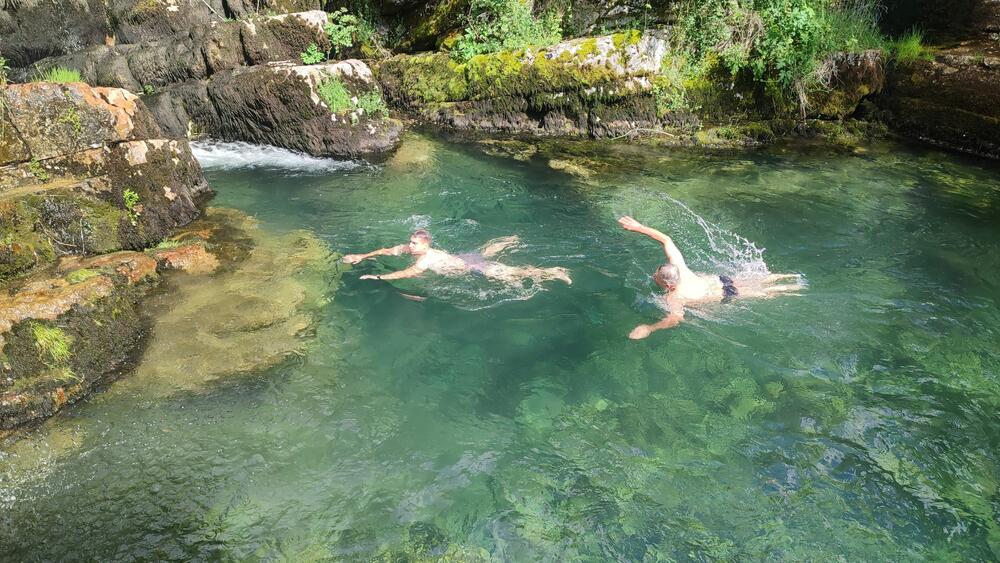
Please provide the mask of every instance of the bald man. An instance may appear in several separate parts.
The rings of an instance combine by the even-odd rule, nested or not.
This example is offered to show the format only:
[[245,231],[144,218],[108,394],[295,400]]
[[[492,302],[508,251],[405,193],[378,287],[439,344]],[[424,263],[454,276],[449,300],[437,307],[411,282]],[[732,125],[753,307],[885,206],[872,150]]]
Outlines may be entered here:
[[[667,317],[657,323],[637,325],[628,336],[632,339],[646,338],[654,331],[675,327],[684,319],[684,309],[686,305],[714,302],[726,302],[735,298],[767,298],[778,294],[794,292],[804,287],[800,276],[796,274],[771,274],[761,277],[733,279],[728,276],[692,272],[687,265],[680,251],[669,236],[655,229],[645,226],[629,216],[624,216],[617,221],[626,230],[641,233],[662,244],[667,261],[654,272],[653,280],[666,291],[663,298],[669,310]],[[775,284],[780,281],[795,278],[793,283]]]

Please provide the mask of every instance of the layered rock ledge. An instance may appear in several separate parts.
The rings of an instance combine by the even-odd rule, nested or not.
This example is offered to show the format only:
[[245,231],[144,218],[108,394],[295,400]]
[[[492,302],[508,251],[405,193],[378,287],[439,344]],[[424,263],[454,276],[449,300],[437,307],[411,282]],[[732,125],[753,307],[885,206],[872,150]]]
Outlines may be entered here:
[[[840,120],[852,114],[862,99],[880,90],[884,80],[882,54],[876,51],[833,55],[828,62],[830,83],[809,92],[809,106],[775,104],[762,85],[745,76],[732,76],[718,68],[699,80],[684,80],[677,67],[685,63],[672,47],[669,30],[634,31],[565,41],[552,46],[480,55],[460,64],[444,52],[412,55],[398,55],[378,65],[376,71],[387,99],[427,122],[454,130],[541,136],[616,138],[638,134],[665,133],[676,139],[678,144],[705,144],[699,129],[734,122],[747,123],[808,118]],[[664,92],[683,93],[683,103],[672,106],[664,101]],[[781,124],[767,127],[768,135],[794,128]],[[734,136],[750,139],[741,131]]]
[[197,200],[211,192],[185,140],[165,138],[152,115],[135,95],[118,88],[93,88],[83,84],[32,83],[8,86],[0,92],[0,347],[0,434],[24,423],[48,416],[119,372],[138,351],[143,321],[138,308],[139,299],[156,282],[160,250],[142,253],[200,215]]

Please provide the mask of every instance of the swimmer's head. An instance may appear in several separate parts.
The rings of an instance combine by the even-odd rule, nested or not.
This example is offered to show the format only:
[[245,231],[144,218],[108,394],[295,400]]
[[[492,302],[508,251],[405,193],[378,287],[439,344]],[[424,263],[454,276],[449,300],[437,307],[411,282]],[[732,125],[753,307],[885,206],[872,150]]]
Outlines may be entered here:
[[425,253],[430,249],[432,242],[432,236],[427,230],[421,229],[413,232],[410,237],[408,245],[410,253],[416,255],[420,255]]
[[668,291],[672,291],[676,288],[680,278],[680,274],[679,269],[675,265],[667,263],[662,265],[654,272],[653,277],[654,280],[659,286]]

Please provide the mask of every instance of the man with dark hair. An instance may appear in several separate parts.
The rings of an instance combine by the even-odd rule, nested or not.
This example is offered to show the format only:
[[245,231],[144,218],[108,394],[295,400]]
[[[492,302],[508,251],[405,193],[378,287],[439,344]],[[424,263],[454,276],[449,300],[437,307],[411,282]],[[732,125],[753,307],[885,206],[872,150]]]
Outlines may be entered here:
[[[661,243],[668,262],[657,268],[653,275],[654,282],[666,291],[664,298],[669,310],[668,316],[656,323],[639,325],[629,334],[629,338],[636,339],[647,338],[653,331],[674,327],[684,319],[684,305],[712,302],[726,302],[734,298],[755,297],[766,298],[781,293],[795,292],[805,287],[797,274],[769,274],[765,276],[739,278],[738,282],[726,275],[698,274],[688,268],[680,251],[670,237],[655,229],[645,226],[629,216],[619,218],[619,224],[627,230],[643,234]],[[795,283],[775,285],[777,281],[795,278]]]
[[408,244],[376,250],[365,254],[355,254],[345,255],[342,259],[345,263],[356,264],[367,259],[378,256],[399,256],[408,253],[416,258],[416,262],[406,269],[382,275],[362,275],[360,279],[394,280],[416,277],[428,270],[443,275],[459,275],[469,272],[478,272],[489,278],[510,284],[519,283],[526,278],[538,283],[550,280],[561,280],[568,284],[572,283],[566,269],[558,267],[540,268],[531,266],[513,267],[489,260],[501,252],[520,242],[516,236],[494,239],[483,246],[478,253],[465,254],[456,256],[432,247],[432,237],[428,231],[422,229],[412,232]]

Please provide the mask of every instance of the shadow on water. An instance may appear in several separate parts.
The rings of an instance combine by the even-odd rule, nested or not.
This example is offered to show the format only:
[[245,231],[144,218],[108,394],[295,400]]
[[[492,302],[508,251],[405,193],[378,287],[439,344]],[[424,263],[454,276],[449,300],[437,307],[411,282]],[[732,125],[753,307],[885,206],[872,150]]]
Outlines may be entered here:
[[[355,265],[328,288],[334,300],[318,304],[320,320],[300,359],[220,385],[152,401],[114,388],[56,420],[0,458],[0,555],[15,559],[190,559],[627,560],[987,560],[997,557],[1000,407],[997,294],[996,169],[947,155],[888,144],[860,155],[793,150],[708,154],[582,145],[555,155],[517,145],[500,156],[415,135],[382,167],[357,167],[242,147],[212,148],[216,164],[239,152],[240,166],[209,164],[208,173],[219,204],[245,210],[272,233],[309,232],[338,253],[402,243],[413,228],[430,228],[441,247],[461,253],[499,236],[518,234],[523,242],[504,262],[570,268],[574,285],[548,282],[527,300],[505,300],[487,286],[428,278],[399,284],[359,280],[359,275],[405,267],[404,258]],[[660,317],[649,274],[664,258],[656,244],[618,229],[614,219],[626,213],[672,234],[697,270],[765,261],[772,271],[801,271],[811,284],[803,296],[707,308],[674,329],[635,343],[624,338],[633,326]],[[417,303],[401,292],[429,297]]]

